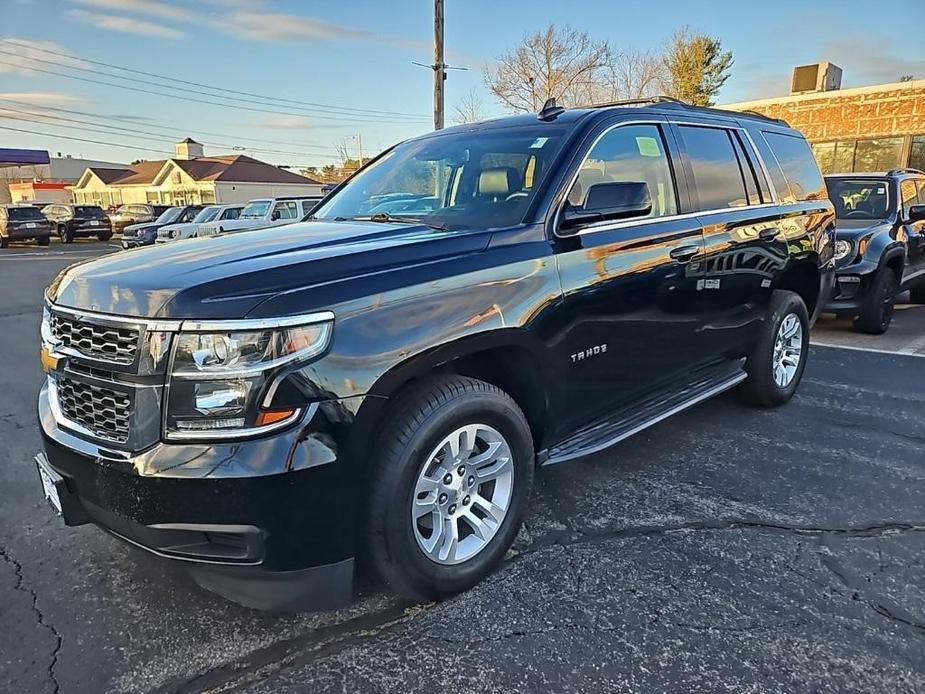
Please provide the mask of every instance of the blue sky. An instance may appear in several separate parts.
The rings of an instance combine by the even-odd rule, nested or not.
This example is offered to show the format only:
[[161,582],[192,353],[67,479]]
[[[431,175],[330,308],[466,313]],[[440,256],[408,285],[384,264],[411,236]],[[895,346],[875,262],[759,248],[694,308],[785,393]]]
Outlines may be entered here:
[[[157,157],[186,134],[206,143],[206,154],[224,154],[232,144],[254,148],[247,152],[264,160],[287,165],[325,164],[337,158],[336,145],[345,142],[355,152],[359,134],[366,154],[430,128],[432,73],[411,63],[432,61],[432,0],[294,2],[283,0],[0,0],[0,100],[0,107],[19,110],[0,112],[0,126],[129,145],[128,149],[0,129],[0,147],[32,147],[115,161]],[[892,0],[888,13],[868,0],[795,2],[783,0],[761,6],[760,13],[745,1],[684,2],[562,1],[446,0],[447,61],[470,70],[451,72],[447,84],[447,113],[451,121],[454,104],[471,88],[479,90],[486,116],[504,113],[482,85],[482,69],[528,34],[554,23],[585,31],[617,48],[656,50],[675,29],[683,25],[715,35],[736,57],[731,77],[719,96],[720,103],[785,94],[792,66],[828,59],[844,68],[844,87],[895,81],[904,73],[925,79],[925,45],[919,31],[925,24],[925,4],[920,0]],[[235,108],[219,105],[195,86],[167,82],[190,90],[177,99],[148,93],[156,88],[136,80],[162,81],[127,72],[128,80],[112,79],[113,69],[64,58],[49,51],[229,89],[336,107],[337,111],[295,103],[269,105],[254,97]],[[65,72],[109,84],[86,83],[41,71]],[[118,83],[140,91],[110,87]]]

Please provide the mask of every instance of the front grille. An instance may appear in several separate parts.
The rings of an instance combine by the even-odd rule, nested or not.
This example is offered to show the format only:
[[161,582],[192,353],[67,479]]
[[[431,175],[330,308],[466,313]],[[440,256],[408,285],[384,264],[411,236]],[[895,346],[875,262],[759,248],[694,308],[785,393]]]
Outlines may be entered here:
[[126,394],[115,390],[65,378],[60,378],[57,383],[57,395],[59,408],[67,419],[85,428],[100,438],[119,443],[126,443],[129,435],[130,399]]
[[89,358],[125,365],[129,365],[134,363],[139,340],[139,332],[136,328],[107,326],[83,321],[66,315],[51,313],[51,329],[54,339],[63,346],[68,347]]

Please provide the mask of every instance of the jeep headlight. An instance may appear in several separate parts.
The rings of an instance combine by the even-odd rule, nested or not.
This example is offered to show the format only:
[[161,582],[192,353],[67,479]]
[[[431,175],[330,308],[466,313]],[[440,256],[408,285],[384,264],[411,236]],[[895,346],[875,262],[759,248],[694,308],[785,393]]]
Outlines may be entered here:
[[851,242],[843,240],[836,240],[834,250],[834,260],[839,261],[846,257],[851,253],[853,246]]
[[261,321],[232,321],[183,325],[182,331],[176,335],[168,390],[164,431],[166,439],[225,438],[241,438],[273,430],[294,422],[301,415],[300,408],[266,409],[263,401],[267,390],[280,374],[320,356],[328,348],[333,330],[333,314],[325,313],[308,317]]

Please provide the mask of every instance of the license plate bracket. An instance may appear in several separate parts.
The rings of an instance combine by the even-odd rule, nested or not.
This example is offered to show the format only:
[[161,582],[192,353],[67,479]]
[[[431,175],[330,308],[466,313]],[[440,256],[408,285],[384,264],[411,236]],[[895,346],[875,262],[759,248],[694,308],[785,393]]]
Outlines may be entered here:
[[55,513],[63,519],[65,526],[77,526],[90,522],[84,509],[76,495],[69,490],[65,478],[51,467],[44,453],[39,453],[34,459],[42,488],[43,495]]

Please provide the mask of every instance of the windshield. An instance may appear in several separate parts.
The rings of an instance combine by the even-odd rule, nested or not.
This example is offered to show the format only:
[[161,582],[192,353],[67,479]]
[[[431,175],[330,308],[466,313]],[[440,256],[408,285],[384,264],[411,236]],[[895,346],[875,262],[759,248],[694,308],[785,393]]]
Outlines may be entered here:
[[101,207],[94,206],[74,206],[74,217],[84,218],[99,219],[103,218],[105,214]]
[[884,219],[889,216],[891,210],[887,179],[865,178],[852,179],[846,178],[827,178],[826,183],[829,196],[835,208],[837,219],[874,221]]
[[177,219],[184,208],[180,207],[172,207],[165,210],[155,221],[160,224],[165,224],[173,222]]
[[192,220],[193,223],[204,223],[210,221],[216,217],[219,209],[217,206],[207,206],[200,211]]
[[13,207],[8,209],[9,220],[40,220],[44,221],[45,218],[39,209],[35,207]]
[[312,218],[333,220],[382,215],[377,221],[388,221],[388,216],[419,219],[423,223],[446,228],[495,228],[520,223],[544,173],[550,166],[558,150],[564,130],[547,125],[441,134],[403,143],[357,174],[340,190],[316,209]]
[[271,201],[267,200],[256,200],[250,202],[246,205],[241,213],[240,218],[261,218],[265,216],[269,208]]

